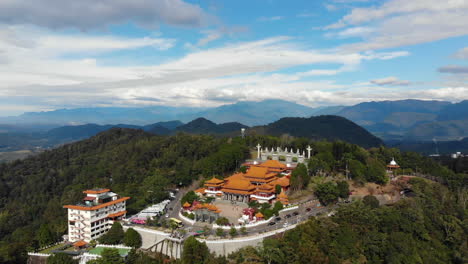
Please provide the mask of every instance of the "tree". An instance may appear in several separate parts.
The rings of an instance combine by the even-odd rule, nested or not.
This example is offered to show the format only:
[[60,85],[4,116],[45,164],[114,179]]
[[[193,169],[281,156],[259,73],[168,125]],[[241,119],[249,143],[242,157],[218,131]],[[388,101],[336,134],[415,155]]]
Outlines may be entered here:
[[322,204],[327,205],[332,202],[336,202],[339,196],[339,192],[337,186],[332,182],[328,182],[321,184],[317,185],[315,192],[315,194]]
[[224,225],[229,225],[229,220],[225,217],[219,217],[215,222],[217,225],[221,225],[226,226]]
[[279,201],[275,202],[275,203],[273,207],[273,214],[278,216],[280,209],[281,211],[284,207],[283,204]]
[[125,233],[123,240],[123,243],[127,246],[135,248],[140,248],[142,244],[142,238],[140,234],[132,228],[129,228]]
[[300,190],[306,187],[310,180],[310,176],[308,174],[306,166],[302,163],[301,163],[297,165],[297,166],[293,171],[291,175],[291,188],[294,190]]
[[222,237],[226,236],[225,235],[225,233],[223,229],[221,228],[217,228],[216,231],[216,235]]
[[345,181],[338,181],[337,183],[338,195],[340,198],[347,199],[349,196],[349,184]]
[[237,236],[238,234],[238,233],[235,227],[231,227],[230,231],[229,232],[230,236],[233,237]]
[[366,195],[363,199],[363,203],[371,208],[378,208],[379,206],[379,202],[378,200],[375,196],[371,195]]
[[37,239],[39,243],[40,246],[43,247],[49,245],[54,242],[54,237],[48,225],[47,224],[43,224],[39,229],[37,235]]
[[348,166],[351,178],[355,180],[356,181],[364,181],[365,179],[366,172],[366,168],[364,164],[357,160],[350,160],[348,164]]
[[160,202],[169,197],[169,195],[166,189],[169,183],[168,179],[165,177],[156,172],[151,176],[146,178],[143,182],[140,189],[142,193],[145,193],[146,199],[145,199],[147,203],[151,203],[154,204]]
[[182,205],[186,202],[190,203],[191,204],[194,202],[192,201],[198,200],[199,197],[198,196],[194,191],[190,191],[188,192],[182,197],[181,201],[181,205]]
[[384,184],[388,181],[388,177],[386,176],[386,172],[384,166],[377,161],[375,160],[370,160],[367,167],[366,174],[366,180],[370,182],[374,182],[378,184]]
[[248,172],[247,171],[247,167],[246,166],[242,166],[239,168],[239,172],[244,173]]
[[104,248],[102,252],[101,253],[101,258],[91,261],[87,262],[90,264],[125,264],[125,262],[120,255],[118,250],[114,248]]
[[209,250],[205,243],[202,243],[198,241],[195,237],[191,236],[190,237],[186,239],[183,246],[182,263],[187,264],[203,264],[210,256]]
[[65,253],[56,253],[47,258],[47,264],[78,264],[78,261],[73,259],[71,256]]
[[242,235],[246,235],[247,234],[247,230],[245,226],[242,226],[240,229],[240,231]]
[[98,239],[100,243],[113,245],[111,244],[120,244],[122,241],[124,237],[124,232],[122,227],[120,223],[118,222],[114,222],[112,226],[107,233],[102,236]]
[[279,184],[275,185],[275,192],[276,194],[280,194],[282,190],[282,189],[281,185],[277,185]]
[[284,254],[279,247],[280,244],[278,240],[267,238],[263,241],[263,246],[258,249],[258,252],[260,256],[264,259],[266,263],[271,264],[274,260],[276,263],[280,263],[285,260],[284,259]]

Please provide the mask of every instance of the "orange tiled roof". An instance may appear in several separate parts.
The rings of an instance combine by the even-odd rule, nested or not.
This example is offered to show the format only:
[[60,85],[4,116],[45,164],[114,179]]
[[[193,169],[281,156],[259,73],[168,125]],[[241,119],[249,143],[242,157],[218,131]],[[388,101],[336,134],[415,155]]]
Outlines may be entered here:
[[98,205],[94,206],[87,207],[89,206],[71,205],[64,205],[63,208],[73,209],[87,211],[91,211],[95,210],[118,203],[128,200],[131,197],[122,197],[122,198],[112,201]]
[[286,187],[290,186],[290,179],[288,177],[284,176],[282,177],[281,177],[277,179],[273,182],[271,182],[275,185],[280,185],[282,187]]
[[269,160],[257,166],[264,167],[273,168],[277,168],[286,169],[287,167],[286,165],[282,163],[277,160]]
[[255,217],[258,218],[262,218],[265,216],[260,212],[259,211],[256,215],[255,213]]
[[240,193],[244,194],[251,193],[255,190],[255,186],[248,180],[242,177],[237,177],[235,178],[231,178],[223,187],[222,191],[225,192],[231,192]]
[[204,203],[203,204],[199,203],[201,204],[196,204],[193,209],[196,210],[203,209],[207,209],[211,211],[213,211],[217,213],[221,212],[221,210],[219,210],[216,206],[212,204],[208,204]]
[[88,194],[99,194],[103,193],[110,192],[110,189],[104,189],[100,188],[102,189],[92,189],[83,191],[83,193]]
[[195,192],[195,193],[199,193],[204,194],[205,192],[205,188],[198,188],[200,189],[196,189]]
[[264,183],[266,184],[263,184],[257,187],[259,191],[260,190],[263,191],[267,191],[267,192],[269,191],[274,192],[275,188],[274,185],[268,183]]
[[281,192],[278,196],[278,198],[288,199],[288,196],[283,192],[285,191],[281,191]]
[[76,242],[72,245],[75,247],[81,247],[86,245],[87,243],[85,241],[81,240]]
[[109,218],[113,218],[121,216],[127,213],[127,211],[121,211],[113,214],[109,214],[108,216]]
[[183,204],[184,209],[185,208],[192,206],[189,204],[191,203],[186,202]]
[[245,179],[244,174],[242,173],[236,173],[224,179],[225,182],[227,182],[234,179]]
[[288,205],[289,203],[288,197],[284,192],[283,190],[277,197],[278,200],[284,205]]
[[222,180],[218,179],[214,177],[211,179],[206,181],[205,184],[207,186],[219,186],[223,184],[225,182]]
[[243,176],[249,180],[257,182],[272,182],[277,174],[268,171],[268,168],[252,166]]

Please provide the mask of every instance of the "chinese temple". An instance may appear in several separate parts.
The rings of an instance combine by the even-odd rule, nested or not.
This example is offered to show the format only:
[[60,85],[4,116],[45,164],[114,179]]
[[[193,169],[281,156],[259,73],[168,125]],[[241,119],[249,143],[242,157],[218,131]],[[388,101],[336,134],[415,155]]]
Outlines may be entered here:
[[236,173],[222,180],[215,178],[213,178],[205,182],[204,187],[196,190],[197,193],[211,197],[216,197],[225,200],[237,201],[246,203],[254,200],[260,203],[272,203],[276,197],[276,185],[282,186],[281,187],[282,192],[287,191],[290,185],[290,175],[281,176],[283,172],[287,170],[287,166],[276,160],[270,160],[260,164],[251,164],[245,173]]

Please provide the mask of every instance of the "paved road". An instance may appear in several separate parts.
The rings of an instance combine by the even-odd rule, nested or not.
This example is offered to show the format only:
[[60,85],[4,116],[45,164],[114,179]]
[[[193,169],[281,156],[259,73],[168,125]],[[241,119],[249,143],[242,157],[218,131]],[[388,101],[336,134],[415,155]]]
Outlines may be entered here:
[[[280,212],[279,216],[281,219],[276,221],[276,215],[271,222],[275,222],[275,224],[271,225],[267,223],[255,227],[247,228],[247,235],[252,235],[282,228],[289,225],[304,222],[310,218],[319,214],[320,213],[329,212],[330,208],[323,207],[315,208],[317,207],[303,206],[299,206],[299,208],[294,210],[289,210],[284,212]],[[212,226],[205,224],[200,224],[196,223],[196,225],[184,227],[188,231],[194,231],[203,230],[203,225]],[[307,212],[307,208],[311,208],[311,210]],[[216,230],[212,230],[212,234],[214,234]],[[228,234],[229,229],[224,231]],[[293,214],[297,211],[297,215]]]

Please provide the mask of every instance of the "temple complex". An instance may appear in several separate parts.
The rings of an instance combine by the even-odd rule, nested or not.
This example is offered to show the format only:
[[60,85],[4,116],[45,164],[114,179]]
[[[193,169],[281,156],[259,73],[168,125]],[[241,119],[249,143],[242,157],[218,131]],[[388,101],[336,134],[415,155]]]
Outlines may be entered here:
[[215,197],[220,199],[247,203],[251,201],[257,201],[260,203],[271,203],[276,200],[276,188],[277,184],[281,187],[281,191],[284,192],[288,190],[290,185],[290,172],[286,165],[276,160],[269,160],[260,164],[248,164],[246,173],[236,173],[222,180],[215,178],[213,178],[205,182],[204,187],[195,191],[201,195],[205,195],[209,197]]

